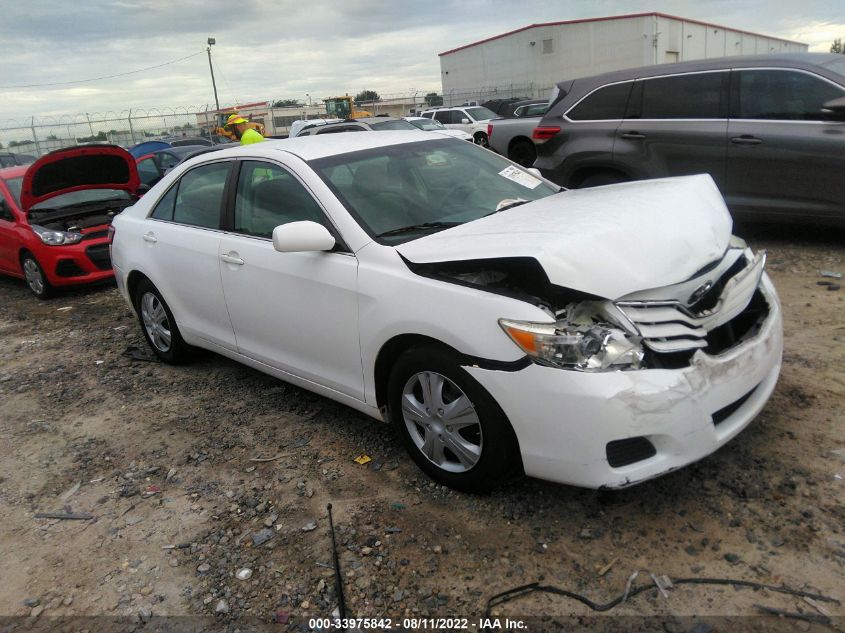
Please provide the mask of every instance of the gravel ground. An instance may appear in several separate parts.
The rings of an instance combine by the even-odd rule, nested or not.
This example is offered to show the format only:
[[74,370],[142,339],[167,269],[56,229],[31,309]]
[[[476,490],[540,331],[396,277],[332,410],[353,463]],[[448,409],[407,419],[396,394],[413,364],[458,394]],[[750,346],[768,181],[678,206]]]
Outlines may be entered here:
[[[754,230],[749,237],[753,247],[769,249],[769,269],[784,303],[786,346],[782,376],[770,404],[747,430],[712,457],[667,476],[620,492],[594,492],[525,479],[486,496],[463,495],[433,484],[404,455],[392,429],[340,405],[209,353],[187,367],[171,367],[151,360],[136,322],[113,286],[71,291],[39,303],[19,281],[0,278],[0,612],[9,627],[35,627],[83,616],[116,616],[138,628],[156,616],[207,616],[203,622],[234,631],[248,623],[306,624],[309,616],[329,616],[336,604],[326,505],[332,503],[349,615],[365,617],[465,617],[474,631],[491,595],[535,580],[576,592],[602,603],[622,593],[630,575],[639,568],[674,578],[724,577],[790,587],[845,599],[845,433],[845,291],[820,284],[819,270],[845,271],[842,234]],[[494,616],[524,619],[530,631],[572,622],[615,630],[717,631],[722,617],[746,618],[740,630],[770,630],[784,620],[754,618],[758,604],[806,615],[783,631],[843,627],[843,606],[762,590],[683,585],[663,596],[653,588],[611,610],[616,618],[592,618],[589,607],[561,596],[533,595],[495,608]],[[35,518],[37,512],[90,513],[88,521]],[[836,617],[826,625],[812,620],[824,612]],[[364,466],[352,460],[364,453],[373,459]],[[652,581],[642,572],[633,586]]]

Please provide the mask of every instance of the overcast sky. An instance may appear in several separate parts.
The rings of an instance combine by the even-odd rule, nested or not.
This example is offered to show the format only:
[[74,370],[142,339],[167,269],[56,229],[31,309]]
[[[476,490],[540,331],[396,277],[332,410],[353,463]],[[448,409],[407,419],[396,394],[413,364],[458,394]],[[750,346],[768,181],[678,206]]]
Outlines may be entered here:
[[[383,95],[418,90],[440,90],[438,53],[489,36],[538,22],[603,16],[655,10],[807,43],[811,50],[826,51],[835,37],[845,38],[845,0],[649,0],[390,0],[323,0],[317,3],[283,0],[33,0],[29,2],[4,1],[0,33],[0,53],[3,63],[0,79],[0,105],[7,119],[164,106],[194,106],[214,102],[204,44],[210,35],[218,41],[212,49],[221,105],[279,98],[321,97],[372,88]],[[195,54],[202,53],[177,63],[123,77],[70,85],[21,88],[16,86],[65,82],[123,73]]]

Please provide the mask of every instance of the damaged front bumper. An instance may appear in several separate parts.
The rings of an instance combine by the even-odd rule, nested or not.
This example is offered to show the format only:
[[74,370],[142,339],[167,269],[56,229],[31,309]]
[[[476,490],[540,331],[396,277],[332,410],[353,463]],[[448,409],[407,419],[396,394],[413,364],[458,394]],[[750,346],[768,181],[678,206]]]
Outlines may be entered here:
[[518,439],[526,475],[548,480],[591,488],[618,488],[628,486],[690,464],[714,452],[744,429],[762,409],[774,389],[779,374],[783,344],[781,311],[776,293],[768,277],[763,274],[759,287],[770,309],[757,334],[723,353],[711,356],[698,349],[687,366],[679,369],[650,369],[601,373],[586,373],[532,365],[518,371],[500,371],[471,366],[465,369],[491,393],[509,418]]

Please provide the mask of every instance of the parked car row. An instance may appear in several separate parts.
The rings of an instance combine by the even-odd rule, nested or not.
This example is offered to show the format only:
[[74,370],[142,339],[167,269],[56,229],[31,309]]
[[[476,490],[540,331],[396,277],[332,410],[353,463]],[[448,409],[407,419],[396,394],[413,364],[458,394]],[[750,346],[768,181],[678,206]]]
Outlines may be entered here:
[[542,117],[492,120],[488,126],[489,147],[525,166],[533,165],[552,181],[567,187],[583,188],[640,179],[706,173],[714,179],[736,219],[773,222],[804,222],[845,227],[845,114],[845,59],[841,55],[805,53],[721,58],[638,68],[560,82],[553,92],[548,110]]
[[[33,293],[45,298],[53,286],[114,278],[153,352],[165,363],[189,363],[196,348],[205,348],[394,424],[413,461],[436,481],[463,490],[482,490],[520,474],[587,487],[625,487],[681,467],[712,453],[742,431],[763,408],[777,382],[783,350],[779,298],[765,272],[765,257],[731,235],[732,219],[712,177],[705,174],[618,184],[587,191],[568,190],[480,146],[477,128],[495,115],[484,107],[471,106],[428,110],[421,119],[447,128],[421,132],[412,121],[387,117],[344,120],[303,127],[296,138],[197,153],[195,148],[164,148],[136,158],[112,145],[48,153],[29,168],[0,169],[0,267],[25,279]],[[564,126],[578,121],[605,126],[608,119],[579,119],[576,110],[602,89],[629,82],[620,125],[653,76],[636,74],[618,82],[560,86],[533,138],[551,149],[567,144]],[[837,98],[825,100],[817,124],[838,112]],[[472,143],[458,142],[448,126],[469,126]],[[743,85],[731,69],[721,73],[722,86]],[[138,169],[155,177],[146,194]],[[742,97],[727,87],[727,100]]]

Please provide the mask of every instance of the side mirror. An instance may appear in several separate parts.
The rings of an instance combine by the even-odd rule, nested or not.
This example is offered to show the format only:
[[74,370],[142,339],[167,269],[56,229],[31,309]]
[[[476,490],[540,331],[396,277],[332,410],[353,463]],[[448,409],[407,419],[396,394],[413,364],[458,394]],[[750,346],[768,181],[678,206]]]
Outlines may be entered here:
[[841,97],[824,103],[821,110],[825,120],[838,121],[845,121],[845,97]]
[[463,118],[461,121],[462,124],[470,124],[470,120],[466,118]]
[[296,221],[277,226],[273,231],[272,238],[274,249],[280,252],[293,252],[326,251],[331,250],[335,245],[335,240],[326,227],[313,221]]
[[543,177],[541,173],[537,168],[530,167],[525,170],[527,171],[538,178],[542,179]]

